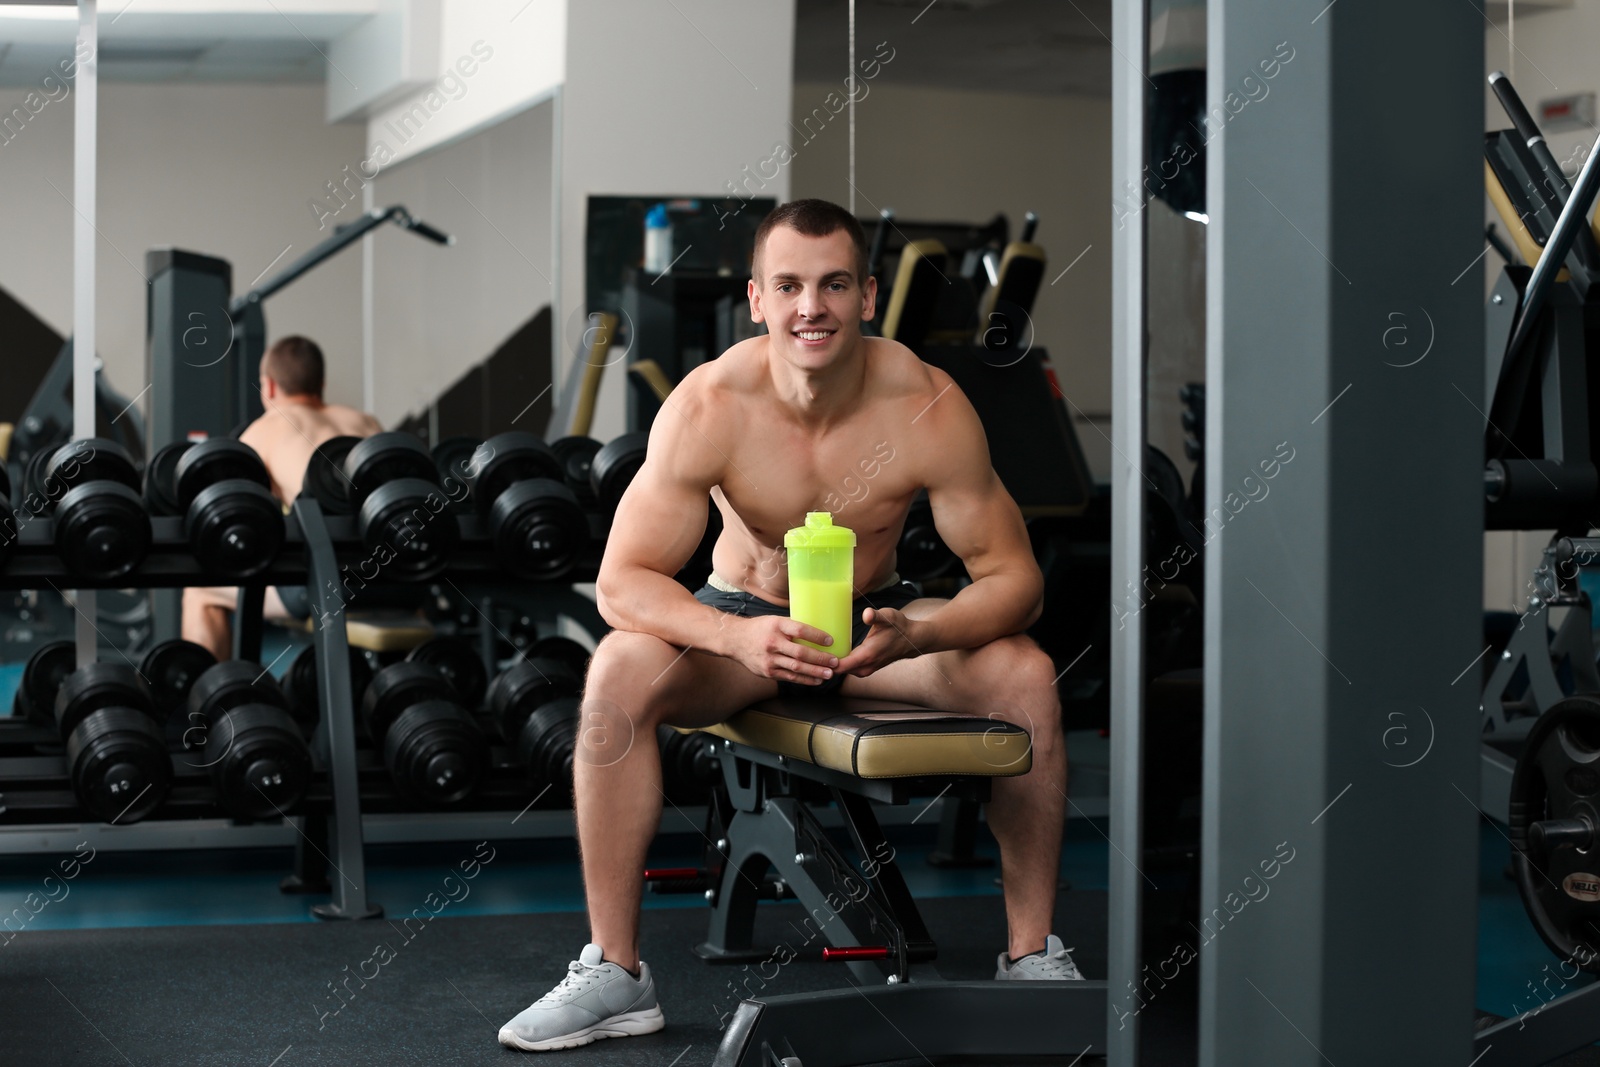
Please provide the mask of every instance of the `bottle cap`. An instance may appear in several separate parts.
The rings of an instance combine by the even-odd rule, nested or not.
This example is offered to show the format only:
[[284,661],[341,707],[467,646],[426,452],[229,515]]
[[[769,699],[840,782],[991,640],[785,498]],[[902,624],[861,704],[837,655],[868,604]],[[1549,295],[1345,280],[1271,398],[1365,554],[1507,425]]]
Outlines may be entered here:
[[786,532],[784,542],[786,549],[829,549],[852,548],[856,546],[856,536],[854,531],[848,528],[833,525],[831,512],[807,512],[804,526],[791,529]]

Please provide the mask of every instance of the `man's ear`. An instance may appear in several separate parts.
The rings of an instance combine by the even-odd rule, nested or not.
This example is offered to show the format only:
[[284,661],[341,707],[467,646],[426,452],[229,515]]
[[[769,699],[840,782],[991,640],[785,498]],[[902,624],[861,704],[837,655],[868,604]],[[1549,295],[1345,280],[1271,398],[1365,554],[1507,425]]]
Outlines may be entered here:
[[873,319],[876,310],[877,278],[870,275],[867,279],[864,291],[864,301],[861,319],[865,322]]
[[747,295],[749,302],[752,322],[760,323],[765,321],[764,312],[761,307],[761,301],[760,290],[753,279],[747,283]]

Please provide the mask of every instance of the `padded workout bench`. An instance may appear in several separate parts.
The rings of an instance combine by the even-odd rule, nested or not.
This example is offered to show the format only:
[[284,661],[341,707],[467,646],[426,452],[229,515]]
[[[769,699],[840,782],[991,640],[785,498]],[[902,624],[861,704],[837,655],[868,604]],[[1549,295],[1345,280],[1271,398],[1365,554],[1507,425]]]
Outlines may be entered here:
[[[839,1067],[926,1055],[1070,1055],[1103,1050],[1107,1021],[1104,981],[950,982],[932,966],[937,952],[869,802],[907,804],[915,793],[986,802],[992,778],[1026,774],[1032,765],[1029,734],[1013,724],[976,715],[942,712],[896,702],[827,697],[768,700],[700,732],[713,737],[724,780],[709,808],[707,893],[713,907],[709,938],[695,950],[707,960],[737,962],[774,957],[750,943],[759,899],[798,899],[827,943],[822,957],[845,962],[857,981],[841,989],[743,1000],[728,1024],[715,1067]],[[831,799],[838,806],[858,856],[854,863],[834,844],[806,803]]]

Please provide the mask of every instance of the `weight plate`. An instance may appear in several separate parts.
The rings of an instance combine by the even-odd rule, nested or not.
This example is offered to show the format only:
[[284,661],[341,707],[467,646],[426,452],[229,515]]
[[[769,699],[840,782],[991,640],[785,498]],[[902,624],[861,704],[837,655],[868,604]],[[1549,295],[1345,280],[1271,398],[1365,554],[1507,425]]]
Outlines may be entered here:
[[184,510],[178,501],[176,474],[178,464],[185,452],[194,447],[194,442],[181,441],[168,444],[159,449],[146,465],[143,487],[143,496],[149,513],[154,516],[180,516]]
[[528,479],[548,479],[559,481],[563,478],[564,465],[546,443],[531,433],[513,431],[492,436],[484,444],[484,458],[473,487],[478,510],[486,516],[498,498],[511,484]]
[[206,757],[221,807],[234,818],[265,819],[290,814],[304,797],[311,774],[311,755],[297,725],[287,712],[273,705],[250,703],[222,712],[212,721]]
[[430,451],[420,438],[404,431],[391,431],[373,435],[358,442],[345,457],[344,472],[348,479],[351,503],[358,509],[367,496],[384,484],[403,479],[417,479],[438,486],[439,475]]
[[74,792],[80,805],[97,820],[124,825],[136,822],[155,810],[165,799],[171,784],[172,766],[162,731],[143,711],[122,707],[108,707],[89,713],[66,738],[66,760]]
[[522,577],[535,580],[554,580],[573,570],[589,540],[588,519],[573,492],[561,482],[538,478],[515,483],[496,496],[490,515],[490,527],[497,558],[507,569]]
[[63,680],[76,669],[76,649],[72,641],[56,641],[41,646],[32,653],[25,665],[18,693],[28,718],[36,723],[55,727],[54,711],[57,693]]
[[352,514],[355,510],[351,500],[350,483],[344,472],[344,464],[348,454],[363,438],[344,435],[330,438],[318,445],[308,463],[302,482],[301,493],[316,501],[326,514],[335,515]]
[[539,707],[554,700],[577,695],[581,688],[579,676],[560,660],[539,658],[519,660],[495,678],[486,695],[488,709],[506,742],[514,744],[527,718]]
[[56,694],[54,713],[57,729],[65,738],[91,713],[107,707],[133,708],[155,721],[160,719],[148,686],[135,668],[125,663],[95,662],[77,669],[64,678]]
[[55,450],[43,467],[43,484],[48,495],[53,484],[58,484],[64,488],[51,494],[59,498],[66,489],[94,481],[112,481],[138,492],[142,486],[136,465],[126,450],[117,442],[102,438],[86,438],[67,442]]
[[580,679],[585,676],[591,653],[580,643],[570,638],[558,636],[550,636],[534,642],[528,649],[526,654],[531,659],[551,659],[565,664],[576,678]]
[[173,483],[180,508],[187,509],[201,490],[227,480],[242,480],[254,483],[270,492],[271,481],[261,457],[248,444],[229,438],[213,438],[197,444],[183,453],[176,464]]
[[546,702],[536,708],[519,730],[515,744],[518,759],[524,766],[531,787],[538,792],[553,787],[561,797],[572,796],[573,764],[578,732],[580,703],[578,698],[568,696]]
[[487,453],[481,451],[484,443],[479,437],[455,436],[442,440],[431,449],[440,482],[451,502],[451,510],[461,514],[472,510],[471,486],[477,475],[479,466]]
[[388,666],[377,672],[366,689],[361,702],[362,719],[373,742],[381,745],[389,725],[410,706],[429,700],[454,701],[456,691],[436,668],[428,664],[402,661]]
[[1583,693],[1558,702],[1535,721],[1513,774],[1509,807],[1509,828],[1514,876],[1526,910],[1540,936],[1558,957],[1592,973],[1600,973],[1600,854],[1595,848],[1600,820],[1600,697]]
[[559,439],[551,444],[551,449],[562,463],[565,482],[586,506],[591,506],[596,502],[591,477],[593,459],[602,447],[601,442],[586,436],[567,436]]
[[379,572],[396,579],[414,581],[430,579],[443,571],[459,542],[459,522],[448,508],[442,489],[432,483],[413,478],[402,478],[382,485],[368,495],[361,508],[360,523],[364,542]]
[[461,638],[449,636],[439,636],[430,639],[412,649],[406,657],[407,661],[431,666],[438,670],[452,686],[460,703],[470,709],[479,707],[483,702],[488,684],[487,672],[482,659],[471,643]]
[[951,570],[958,561],[939,536],[934,521],[930,503],[924,494],[919,493],[913,502],[904,524],[897,548],[896,568],[902,579],[918,582],[941,577]]
[[143,658],[139,670],[150,690],[155,707],[164,718],[183,710],[191,688],[198,677],[217,662],[212,653],[202,645],[179,639],[158,643]]
[[[54,450],[53,446],[37,450],[27,461],[23,474],[24,506],[31,512],[42,514],[49,513],[55,501],[47,496],[44,483],[44,471]],[[60,496],[65,488],[58,486],[56,496]]]
[[383,744],[385,761],[397,791],[414,806],[445,807],[459,803],[469,797],[487,773],[490,758],[489,745],[470,715],[453,701],[439,699],[409,705],[390,726]]
[[269,704],[288,711],[288,701],[274,678],[260,664],[243,660],[226,660],[218,663],[202,672],[191,687],[185,708],[188,729],[208,728],[213,717],[224,711],[247,704]]
[[119,482],[101,480],[82,483],[67,491],[56,508],[54,527],[55,548],[70,573],[102,582],[122,577],[137,567],[147,554],[152,537],[150,521],[139,493]]
[[595,455],[591,463],[591,483],[598,503],[607,513],[614,512],[624,492],[646,460],[648,433],[640,431],[621,435],[604,445]]
[[[296,656],[284,678],[284,688],[289,699],[291,713],[309,738],[320,716],[320,693],[316,662],[316,646],[312,643]],[[352,706],[359,708],[373,676],[373,670],[365,653],[360,649],[348,646]],[[358,719],[357,727],[362,725]]]
[[240,478],[226,480],[205,486],[190,502],[185,519],[185,532],[194,555],[208,574],[235,580],[258,575],[275,561],[285,539],[285,524],[280,504],[267,488],[255,481]]

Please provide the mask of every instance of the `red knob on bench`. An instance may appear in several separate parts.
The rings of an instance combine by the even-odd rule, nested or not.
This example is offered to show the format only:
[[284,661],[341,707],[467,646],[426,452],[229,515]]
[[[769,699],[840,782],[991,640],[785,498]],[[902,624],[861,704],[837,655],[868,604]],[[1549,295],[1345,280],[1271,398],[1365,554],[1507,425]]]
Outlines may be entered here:
[[883,959],[889,957],[889,949],[885,946],[860,946],[856,947],[825,947],[822,951],[823,962],[830,962],[869,959]]
[[704,876],[705,870],[694,868],[661,868],[659,869],[645,869],[643,877],[646,882],[665,880],[692,879]]

